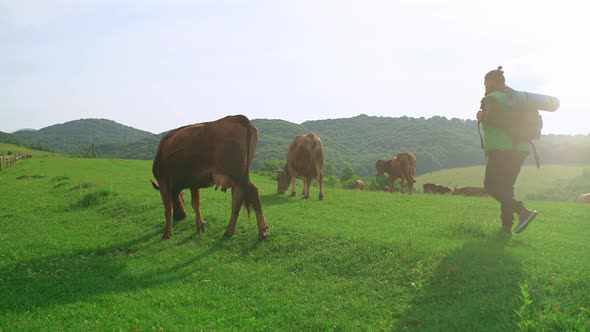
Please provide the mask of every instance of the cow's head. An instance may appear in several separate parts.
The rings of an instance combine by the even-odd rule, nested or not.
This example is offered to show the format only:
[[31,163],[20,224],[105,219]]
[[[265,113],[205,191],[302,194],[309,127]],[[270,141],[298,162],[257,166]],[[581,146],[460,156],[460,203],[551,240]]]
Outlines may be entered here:
[[281,169],[277,171],[277,182],[278,184],[277,189],[277,193],[280,194],[284,194],[287,190],[291,181],[291,176],[288,171],[288,170]]
[[375,165],[377,173],[377,176],[381,176],[384,174],[385,168],[386,159],[381,159],[376,161]]

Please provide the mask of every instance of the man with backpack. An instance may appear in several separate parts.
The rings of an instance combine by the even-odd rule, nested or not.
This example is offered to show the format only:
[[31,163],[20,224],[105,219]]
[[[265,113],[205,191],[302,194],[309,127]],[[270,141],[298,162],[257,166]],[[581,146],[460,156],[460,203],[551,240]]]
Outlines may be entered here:
[[527,209],[522,202],[516,199],[514,192],[514,185],[525,159],[530,153],[532,140],[540,137],[542,122],[537,110],[532,107],[522,107],[523,103],[515,102],[520,92],[510,89],[505,83],[504,73],[501,66],[489,72],[484,77],[485,95],[481,102],[481,109],[477,114],[477,120],[483,124],[485,141],[482,138],[482,148],[484,148],[487,160],[485,172],[484,187],[489,194],[501,204],[502,233],[511,234],[514,221],[514,213],[518,215],[519,222],[514,230],[515,234],[524,231],[537,215],[537,211]]

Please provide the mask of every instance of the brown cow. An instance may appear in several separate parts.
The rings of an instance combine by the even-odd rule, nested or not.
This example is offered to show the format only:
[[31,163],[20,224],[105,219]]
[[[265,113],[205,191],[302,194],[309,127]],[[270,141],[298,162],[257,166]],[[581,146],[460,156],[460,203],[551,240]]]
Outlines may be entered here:
[[438,184],[429,183],[425,183],[424,185],[423,183],[423,192],[426,193],[438,193],[443,194],[452,192],[452,191],[449,187]]
[[169,238],[172,234],[172,220],[182,220],[187,216],[184,206],[182,190],[189,187],[191,191],[191,203],[196,215],[197,232],[205,231],[205,222],[200,211],[200,188],[215,186],[215,190],[219,187],[225,192],[228,188],[232,188],[232,211],[230,221],[224,235],[228,237],[234,235],[237,220],[242,203],[246,206],[250,215],[250,207],[254,207],[258,226],[258,234],[261,239],[267,237],[267,228],[257,188],[249,180],[249,167],[254,157],[258,136],[258,129],[243,115],[228,116],[215,121],[185,126],[171,131],[161,140],[153,165],[153,174],[157,181],[153,186],[159,190],[165,207],[166,227],[163,238]]
[[578,203],[590,203],[590,193],[586,193],[584,194],[580,194],[576,201]]
[[354,184],[355,185],[355,189],[360,190],[364,190],[364,182],[362,180],[358,179],[357,179]]
[[398,153],[393,159],[389,160],[385,159],[377,160],[375,165],[377,172],[377,176],[380,176],[387,172],[391,180],[391,191],[393,191],[394,183],[396,179],[401,178],[401,192],[404,192],[404,181],[408,182],[408,190],[409,194],[413,194],[413,186],[416,181],[415,175],[416,169],[416,158],[414,154],[409,152],[402,153]]
[[460,188],[456,188],[452,191],[454,195],[475,196],[488,196],[488,194],[484,188],[478,187],[464,187]]
[[324,157],[323,144],[320,138],[312,133],[296,136],[289,145],[287,157],[287,163],[284,169],[278,170],[277,183],[278,181],[277,193],[282,194],[286,192],[290,183],[291,187],[291,196],[296,195],[295,183],[297,178],[303,178],[304,184],[302,194],[307,200],[310,197],[309,192],[312,180],[315,179],[319,182],[319,199],[323,200],[324,196],[323,191],[323,167]]

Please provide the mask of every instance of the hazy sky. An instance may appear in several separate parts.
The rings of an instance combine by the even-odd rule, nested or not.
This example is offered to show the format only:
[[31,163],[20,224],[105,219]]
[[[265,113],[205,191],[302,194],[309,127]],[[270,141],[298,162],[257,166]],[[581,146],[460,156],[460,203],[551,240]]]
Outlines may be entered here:
[[501,0],[497,1],[363,0],[232,1],[224,0],[183,1],[61,0],[0,0],[0,131],[10,132],[23,128],[39,128],[82,118],[106,118],[140,129],[156,133],[191,123],[213,120],[229,114],[243,114],[251,118],[271,118],[300,123],[306,120],[350,117],[360,114],[390,116],[474,118],[483,94],[483,75],[500,64],[504,67],[508,84],[518,90],[549,94],[559,97],[562,107],[555,113],[544,113],[545,133],[590,134],[590,47],[588,42],[590,2],[584,1]]

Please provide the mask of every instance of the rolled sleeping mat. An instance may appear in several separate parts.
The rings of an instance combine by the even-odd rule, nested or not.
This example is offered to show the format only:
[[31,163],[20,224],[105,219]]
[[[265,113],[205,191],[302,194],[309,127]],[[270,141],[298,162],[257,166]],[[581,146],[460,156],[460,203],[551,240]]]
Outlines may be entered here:
[[544,111],[552,112],[556,111],[559,107],[559,100],[557,97],[523,91],[511,90],[506,96],[508,105],[521,106],[525,106],[526,108]]

